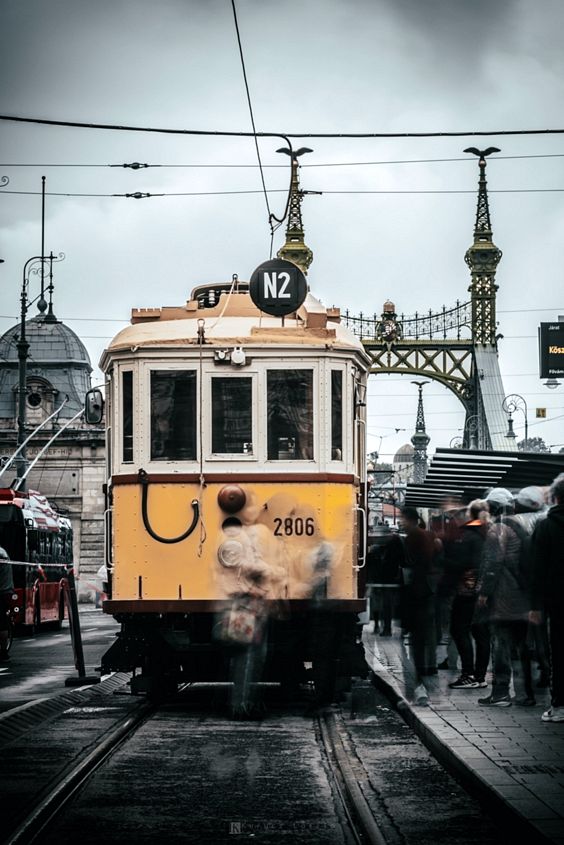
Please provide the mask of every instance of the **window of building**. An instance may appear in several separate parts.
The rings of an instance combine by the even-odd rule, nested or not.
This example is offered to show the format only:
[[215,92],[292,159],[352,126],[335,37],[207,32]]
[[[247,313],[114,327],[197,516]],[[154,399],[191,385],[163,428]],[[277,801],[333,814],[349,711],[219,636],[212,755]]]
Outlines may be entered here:
[[133,462],[133,375],[132,371],[126,371],[122,373],[122,440],[123,462]]
[[252,415],[252,377],[212,377],[212,453],[217,454],[253,454]]
[[341,370],[331,370],[331,460],[343,460],[343,410],[342,397],[343,375]]
[[150,384],[151,400],[151,460],[196,460],[196,373],[192,371],[168,370],[166,371],[152,371]]
[[313,370],[269,370],[267,374],[267,418],[268,460],[312,460],[314,456],[313,451]]

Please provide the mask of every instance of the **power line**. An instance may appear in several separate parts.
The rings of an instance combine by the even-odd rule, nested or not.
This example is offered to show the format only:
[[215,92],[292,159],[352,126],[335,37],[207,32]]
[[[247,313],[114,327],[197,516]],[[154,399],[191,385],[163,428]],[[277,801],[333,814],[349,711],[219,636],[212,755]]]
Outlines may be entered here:
[[330,138],[334,139],[345,138],[349,139],[386,138],[462,137],[555,135],[564,134],[564,129],[533,129],[444,131],[410,132],[365,132],[361,133],[337,132],[322,133],[302,132],[250,132],[219,130],[181,129],[100,123],[25,117],[13,115],[0,115],[0,120],[21,123],[114,131],[125,131],[180,135],[231,137],[269,137],[296,138]]
[[[136,163],[130,164],[72,163],[0,163],[0,167],[16,167],[83,168],[129,168],[135,170],[152,168],[175,169],[256,169],[259,165],[252,164],[218,163],[177,163],[173,164],[153,163]],[[300,168],[348,167],[405,164],[462,162],[474,163],[467,157],[414,159],[358,161],[303,163]],[[503,160],[556,158],[564,157],[564,153],[554,153],[552,154],[528,154],[520,155],[496,156],[496,161]],[[288,169],[286,164],[263,164],[263,169]]]
[[258,163],[267,211],[269,224],[271,229],[271,236],[273,233],[271,218],[271,213],[262,164],[261,159],[251,99],[246,70],[236,10],[235,0],[231,0],[233,14],[241,63],[250,116]]
[[[147,193],[143,192],[125,193],[52,192],[47,190],[45,195],[72,198],[129,198],[138,199],[170,197],[208,196],[247,195],[265,193],[261,190],[257,189],[241,190],[174,192]],[[324,189],[316,192],[325,195],[445,195],[471,194],[475,195],[476,191],[467,189],[408,189],[404,190],[392,189],[365,190],[350,189],[338,190]],[[564,187],[557,188],[531,188],[493,189],[489,190],[489,194],[540,193],[557,193],[564,192]],[[18,191],[1,189],[0,195],[41,195],[41,191]],[[287,189],[267,189],[266,193],[287,193]]]

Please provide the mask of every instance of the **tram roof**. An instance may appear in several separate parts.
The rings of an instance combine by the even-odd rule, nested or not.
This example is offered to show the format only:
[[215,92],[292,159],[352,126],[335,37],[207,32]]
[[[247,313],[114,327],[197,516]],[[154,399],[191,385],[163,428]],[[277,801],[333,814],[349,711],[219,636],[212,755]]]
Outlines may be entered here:
[[203,322],[204,335],[207,343],[216,344],[258,346],[309,346],[323,348],[331,346],[337,349],[351,349],[359,353],[368,365],[369,360],[359,339],[340,321],[339,309],[328,309],[310,294],[296,314],[286,317],[283,325],[280,318],[269,316],[259,311],[246,293],[230,296],[222,292],[214,307],[199,308],[197,300],[190,300],[185,306],[148,309],[134,309],[132,313],[132,324],[119,332],[111,342],[102,359],[106,358],[107,353],[139,347],[178,347],[195,346],[198,341],[198,331]]
[[433,456],[424,482],[420,484],[407,484],[405,504],[410,506],[430,508],[443,506],[447,502],[464,504],[483,495],[485,491],[497,487],[518,490],[526,486],[548,486],[564,467],[563,456],[558,454],[469,450],[438,448]]

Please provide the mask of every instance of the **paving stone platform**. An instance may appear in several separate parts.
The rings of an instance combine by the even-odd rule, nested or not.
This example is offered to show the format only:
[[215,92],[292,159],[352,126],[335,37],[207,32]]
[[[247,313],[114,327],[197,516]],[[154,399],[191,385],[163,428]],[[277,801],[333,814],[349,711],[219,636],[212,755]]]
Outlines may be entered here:
[[[491,674],[487,676],[488,689],[452,690],[447,685],[461,673],[453,669],[444,670],[423,679],[427,695],[426,703],[416,685],[407,646],[397,628],[391,637],[375,636],[371,623],[364,628],[365,651],[378,683],[385,688],[407,720],[437,757],[467,782],[486,795],[498,809],[523,826],[529,842],[537,841],[564,844],[564,723],[544,723],[540,717],[550,702],[549,690],[536,689],[537,706],[523,707],[514,704],[508,708],[484,707],[477,700],[491,693]],[[446,657],[446,646],[439,646],[438,662]]]

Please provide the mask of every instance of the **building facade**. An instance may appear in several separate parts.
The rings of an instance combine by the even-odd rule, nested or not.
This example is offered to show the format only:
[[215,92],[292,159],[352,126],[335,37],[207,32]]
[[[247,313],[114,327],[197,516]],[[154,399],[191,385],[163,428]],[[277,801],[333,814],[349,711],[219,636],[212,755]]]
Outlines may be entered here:
[[[40,491],[60,512],[69,517],[73,525],[75,561],[78,575],[79,597],[84,600],[93,597],[97,582],[96,574],[103,562],[104,483],[105,479],[105,437],[103,427],[88,426],[79,418],[70,424],[39,459],[26,478],[27,489]],[[25,428],[27,436],[60,407],[60,412],[32,438],[26,449],[28,466],[35,459],[53,436],[82,409],[86,392],[90,388],[92,368],[87,350],[76,334],[49,310],[48,314],[41,313],[26,322],[26,339],[29,344],[26,381]],[[20,333],[20,324],[10,328],[0,338],[0,462],[3,466],[16,449],[19,393],[19,365],[17,345]],[[0,486],[9,486],[16,478],[16,467],[12,464],[0,478]]]

